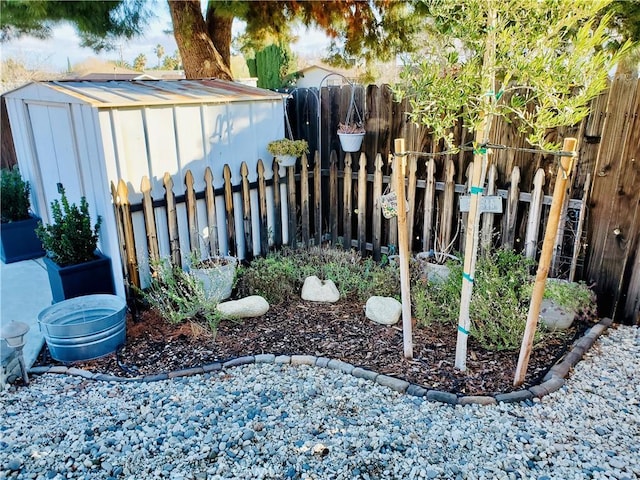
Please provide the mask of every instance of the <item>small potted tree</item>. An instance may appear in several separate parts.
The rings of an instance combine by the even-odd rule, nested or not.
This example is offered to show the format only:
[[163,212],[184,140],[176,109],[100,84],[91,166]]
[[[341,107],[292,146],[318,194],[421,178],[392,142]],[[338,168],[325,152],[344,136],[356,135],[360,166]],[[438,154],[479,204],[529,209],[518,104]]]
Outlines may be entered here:
[[113,295],[114,289],[110,259],[102,254],[97,249],[98,236],[102,218],[98,216],[96,223],[92,227],[88,204],[85,197],[81,198],[80,206],[70,204],[62,187],[60,201],[54,200],[51,204],[53,223],[49,225],[38,224],[36,231],[47,253],[45,259],[54,303],[82,295],[104,293]]
[[29,198],[30,188],[29,183],[23,180],[18,169],[2,169],[1,178],[0,201],[1,222],[0,249],[0,257],[4,263],[9,263],[41,257],[45,254],[40,241],[36,235],[35,230],[40,219],[29,212],[30,203]]
[[297,158],[301,157],[304,154],[309,152],[308,148],[308,144],[306,140],[293,140],[286,138],[281,139],[269,142],[266,149],[271,153],[282,166],[289,167],[295,165]]

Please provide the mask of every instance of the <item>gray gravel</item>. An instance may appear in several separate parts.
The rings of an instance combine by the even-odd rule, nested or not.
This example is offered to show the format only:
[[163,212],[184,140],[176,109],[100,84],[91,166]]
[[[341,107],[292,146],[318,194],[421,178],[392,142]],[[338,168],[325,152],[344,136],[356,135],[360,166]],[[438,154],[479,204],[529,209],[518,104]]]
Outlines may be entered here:
[[182,479],[531,479],[640,479],[640,331],[636,326],[610,329],[585,356],[562,389],[538,400],[515,404],[451,406],[401,394],[369,381],[334,370],[305,366],[254,364],[209,374],[150,383],[118,383],[98,382],[77,377],[49,374],[33,378],[30,387],[0,392],[0,478],[49,479],[73,478]]

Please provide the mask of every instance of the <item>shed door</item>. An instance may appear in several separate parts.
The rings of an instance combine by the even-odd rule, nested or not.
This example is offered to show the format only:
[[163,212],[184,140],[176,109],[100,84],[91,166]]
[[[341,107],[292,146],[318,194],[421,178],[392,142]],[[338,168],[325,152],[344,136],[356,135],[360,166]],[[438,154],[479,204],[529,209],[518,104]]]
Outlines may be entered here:
[[33,134],[34,146],[37,159],[36,163],[39,167],[45,197],[49,210],[52,201],[60,198],[58,190],[58,183],[63,185],[69,199],[72,203],[79,203],[80,197],[84,195],[81,173],[78,166],[77,151],[75,147],[74,132],[69,106],[58,106],[35,104],[28,104],[28,110]]

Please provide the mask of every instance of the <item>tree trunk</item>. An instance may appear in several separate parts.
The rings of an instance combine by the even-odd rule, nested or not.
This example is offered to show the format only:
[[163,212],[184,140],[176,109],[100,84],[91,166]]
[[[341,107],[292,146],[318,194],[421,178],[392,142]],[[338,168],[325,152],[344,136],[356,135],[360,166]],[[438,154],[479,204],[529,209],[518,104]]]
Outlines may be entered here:
[[229,67],[225,64],[222,55],[216,50],[207,30],[207,26],[201,13],[199,0],[169,0],[168,2],[171,14],[175,37],[182,59],[186,78],[190,79],[205,78],[217,78],[225,80],[232,80],[232,75]]
[[206,18],[206,22],[208,34],[212,41],[215,49],[219,52],[225,65],[230,69],[230,47],[232,39],[232,29],[233,17],[217,15],[215,7],[217,2],[209,1],[207,8]]

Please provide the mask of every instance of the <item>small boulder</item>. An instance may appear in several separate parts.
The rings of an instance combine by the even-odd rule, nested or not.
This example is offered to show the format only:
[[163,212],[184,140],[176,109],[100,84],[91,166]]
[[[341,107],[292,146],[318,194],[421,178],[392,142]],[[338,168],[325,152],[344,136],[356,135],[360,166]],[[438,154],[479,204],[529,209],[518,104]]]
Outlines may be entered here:
[[365,310],[366,317],[376,323],[384,325],[394,325],[399,321],[402,311],[402,304],[394,298],[390,297],[372,296],[367,300]]
[[332,280],[321,281],[317,276],[311,276],[306,278],[303,286],[301,295],[302,299],[307,301],[336,303],[340,298],[340,294],[335,284]]
[[551,331],[564,330],[568,329],[572,324],[576,316],[576,312],[565,308],[559,305],[554,301],[549,299],[543,299],[540,308],[540,318],[544,325]]
[[256,295],[252,295],[241,299],[219,303],[216,308],[224,318],[248,318],[257,317],[265,314],[269,309],[269,304],[263,297]]

